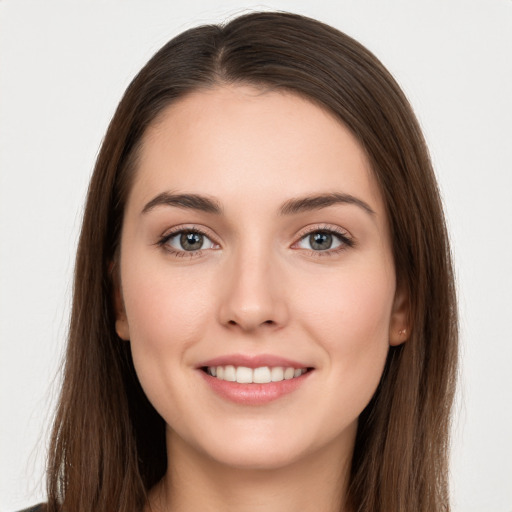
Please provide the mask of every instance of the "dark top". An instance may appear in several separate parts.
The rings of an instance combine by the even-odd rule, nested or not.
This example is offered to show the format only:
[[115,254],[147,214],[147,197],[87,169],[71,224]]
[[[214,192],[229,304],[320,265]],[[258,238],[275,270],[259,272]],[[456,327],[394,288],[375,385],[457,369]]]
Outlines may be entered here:
[[45,512],[46,510],[46,505],[44,504],[39,504],[37,505],[21,511],[18,512]]

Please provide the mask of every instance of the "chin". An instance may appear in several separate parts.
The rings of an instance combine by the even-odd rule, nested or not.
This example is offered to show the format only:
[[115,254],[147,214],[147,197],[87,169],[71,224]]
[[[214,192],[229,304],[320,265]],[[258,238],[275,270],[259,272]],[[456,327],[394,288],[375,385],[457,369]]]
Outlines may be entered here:
[[266,424],[241,424],[236,428],[231,427],[220,431],[213,429],[192,439],[180,439],[200,457],[225,467],[241,470],[264,471],[279,470],[306,462],[311,457],[332,453],[333,448],[341,454],[347,453],[347,449],[351,453],[357,428],[357,420],[343,429],[342,433],[328,430],[321,432],[321,426],[313,427],[308,429],[305,424],[289,426]]
[[289,446],[278,446],[271,443],[266,443],[256,447],[253,442],[250,446],[233,446],[230,450],[223,446],[215,450],[211,450],[209,455],[219,464],[239,470],[256,471],[267,471],[278,470],[292,465],[302,459],[305,455],[304,450],[297,447]]

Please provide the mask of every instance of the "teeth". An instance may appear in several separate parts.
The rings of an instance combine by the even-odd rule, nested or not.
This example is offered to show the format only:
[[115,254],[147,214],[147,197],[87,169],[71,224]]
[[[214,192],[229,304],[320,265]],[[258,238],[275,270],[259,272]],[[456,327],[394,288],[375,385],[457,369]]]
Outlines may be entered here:
[[208,374],[221,380],[240,383],[263,383],[278,382],[299,377],[307,371],[307,368],[278,367],[259,367],[254,369],[242,366],[236,367],[232,365],[207,367]]
[[241,383],[252,383],[253,381],[253,373],[252,369],[245,367],[238,367],[236,371],[236,382]]
[[278,382],[284,380],[284,371],[282,367],[274,367],[270,370],[271,376],[271,381],[274,382]]
[[224,368],[224,380],[234,382],[236,381],[236,371],[234,366],[230,365],[229,365]]
[[271,373],[269,368],[267,367],[258,367],[260,368],[255,368],[253,372],[253,382],[256,383],[267,383],[271,382]]
[[293,378],[294,376],[294,368],[291,368],[289,367],[285,369],[284,374],[284,379],[288,380]]

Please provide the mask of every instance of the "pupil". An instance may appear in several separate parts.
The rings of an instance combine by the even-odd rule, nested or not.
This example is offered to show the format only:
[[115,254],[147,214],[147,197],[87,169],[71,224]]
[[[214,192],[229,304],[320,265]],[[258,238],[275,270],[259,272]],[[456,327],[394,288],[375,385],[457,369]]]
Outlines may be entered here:
[[313,249],[318,250],[326,250],[330,248],[332,244],[332,235],[328,233],[317,233],[310,235],[310,244]]
[[180,243],[184,250],[191,251],[200,249],[203,243],[203,235],[199,233],[192,233],[188,232],[190,233],[185,233],[181,235],[180,239]]

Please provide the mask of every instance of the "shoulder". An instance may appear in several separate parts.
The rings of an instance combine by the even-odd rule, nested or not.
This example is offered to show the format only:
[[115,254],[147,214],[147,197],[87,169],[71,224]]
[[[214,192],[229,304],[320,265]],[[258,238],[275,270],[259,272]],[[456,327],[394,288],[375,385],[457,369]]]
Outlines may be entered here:
[[39,504],[37,505],[36,505],[20,511],[18,512],[46,512],[46,505],[44,504]]

